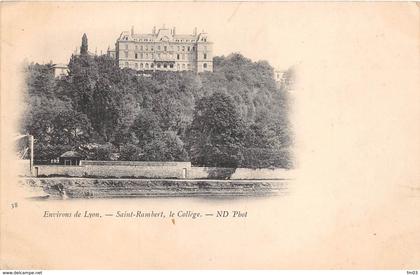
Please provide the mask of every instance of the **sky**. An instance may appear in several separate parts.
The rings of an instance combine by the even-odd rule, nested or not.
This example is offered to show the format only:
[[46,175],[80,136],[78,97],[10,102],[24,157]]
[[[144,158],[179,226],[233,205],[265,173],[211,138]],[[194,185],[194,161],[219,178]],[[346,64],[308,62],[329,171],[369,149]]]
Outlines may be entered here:
[[[285,6],[280,3],[261,3],[231,2],[225,3],[217,2],[213,3],[205,2],[195,3],[189,2],[167,3],[136,3],[132,2],[118,3],[82,3],[78,2],[62,3],[46,3],[36,6],[27,3],[21,7],[13,9],[15,19],[7,22],[12,29],[19,30],[17,39],[19,52],[18,54],[29,61],[42,62],[67,63],[70,56],[80,44],[83,33],[87,34],[89,42],[89,48],[90,52],[105,53],[109,45],[112,48],[117,38],[122,31],[129,31],[133,25],[136,33],[150,33],[153,27],[176,27],[176,32],[180,34],[191,34],[196,26],[199,31],[205,30],[208,34],[213,43],[214,55],[227,55],[234,52],[239,52],[255,61],[260,60],[267,60],[274,68],[285,69],[300,62],[299,47],[305,48],[301,35],[311,22],[300,16],[298,5],[290,5]],[[8,5],[20,5],[15,2]]]

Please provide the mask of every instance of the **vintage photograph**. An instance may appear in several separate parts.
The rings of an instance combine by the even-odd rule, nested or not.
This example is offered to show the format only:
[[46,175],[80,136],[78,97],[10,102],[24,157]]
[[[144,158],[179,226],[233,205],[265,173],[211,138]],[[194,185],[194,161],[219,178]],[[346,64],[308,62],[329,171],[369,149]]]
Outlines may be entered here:
[[174,1],[54,1],[40,2],[2,1],[0,5],[0,106],[0,269],[18,273],[23,270],[47,270],[240,269],[318,270],[395,269],[407,275],[416,275],[420,264],[420,173],[419,5],[415,3],[374,2]]
[[[23,68],[24,82],[23,89],[25,106],[19,134],[16,139],[19,144],[18,154],[26,168],[25,184],[45,193],[41,198],[87,198],[153,196],[255,196],[285,193],[291,176],[289,172],[294,166],[292,151],[293,135],[290,117],[293,84],[297,75],[292,65],[282,70],[274,68],[270,60],[253,60],[242,53],[240,47],[225,55],[215,51],[219,35],[200,31],[193,25],[188,26],[189,31],[166,26],[158,21],[160,27],[138,30],[134,26],[115,35],[116,39],[109,41],[110,46],[105,50],[98,50],[98,46],[93,44],[86,33],[80,34],[80,42],[68,56],[67,63],[58,63],[53,60],[45,64],[26,59]],[[146,26],[156,22],[144,22]],[[91,36],[103,36],[101,32]]]

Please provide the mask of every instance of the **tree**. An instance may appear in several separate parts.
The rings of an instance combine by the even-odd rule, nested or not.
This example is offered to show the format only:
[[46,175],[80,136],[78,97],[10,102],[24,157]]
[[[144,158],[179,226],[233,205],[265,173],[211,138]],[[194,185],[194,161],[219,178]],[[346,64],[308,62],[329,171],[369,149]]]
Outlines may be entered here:
[[132,128],[132,130],[136,137],[140,146],[143,146],[152,141],[156,138],[162,134],[162,130],[159,125],[159,117],[152,110],[148,109],[142,109],[138,116],[134,122]]
[[141,149],[137,146],[133,144],[126,144],[120,147],[120,155],[119,160],[128,161],[136,161],[141,160],[143,155],[144,155]]
[[111,160],[115,160],[114,157],[114,153],[116,152],[116,148],[110,143],[104,143],[106,144],[101,144],[90,150],[89,155],[88,157],[93,160],[103,160],[107,161]]
[[74,147],[89,141],[92,129],[90,121],[85,114],[69,109],[57,115],[52,122],[57,130],[56,137],[57,141],[55,142],[59,144],[71,145]]
[[88,39],[86,33],[84,33],[82,37],[82,42],[80,50],[80,54],[83,55],[87,55],[88,53]]
[[296,79],[296,75],[295,68],[296,67],[292,66],[285,72],[283,76],[284,80],[282,84],[282,89],[286,91],[293,89]]
[[159,135],[144,146],[144,155],[141,160],[156,161],[188,161],[188,155],[183,142],[180,139],[175,133],[171,131],[167,131]]
[[[273,77],[273,68],[265,61],[254,62],[238,53],[214,58],[214,71],[197,74],[190,72],[155,72],[148,76],[144,76],[129,68],[120,69],[114,59],[106,55],[94,56],[88,54],[88,40],[85,33],[82,39],[81,54],[72,56],[68,65],[70,74],[63,78],[55,78],[52,72],[52,64],[29,64],[26,68],[26,92],[25,102],[28,106],[23,117],[22,131],[34,135],[37,142],[49,151],[55,146],[62,145],[79,148],[89,148],[89,158],[102,159],[109,159],[120,153],[120,159],[135,160],[192,160],[193,164],[210,166],[285,167],[290,163],[290,149],[292,142],[292,133],[288,116],[290,99],[287,91],[288,87],[277,87]],[[289,84],[293,84],[294,72],[291,68],[285,75]],[[108,143],[104,148],[98,149],[97,145]]]
[[235,106],[233,99],[227,94],[221,92],[217,92],[212,95],[201,99],[196,106],[189,136],[190,140],[190,154],[192,163],[201,166],[236,167],[241,164],[242,156],[242,150],[245,132],[245,126]]

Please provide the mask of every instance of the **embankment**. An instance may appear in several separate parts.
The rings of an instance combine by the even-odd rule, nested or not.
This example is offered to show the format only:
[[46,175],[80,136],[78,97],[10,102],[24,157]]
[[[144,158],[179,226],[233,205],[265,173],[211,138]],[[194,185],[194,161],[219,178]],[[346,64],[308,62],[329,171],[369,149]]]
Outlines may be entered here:
[[263,196],[287,194],[288,188],[288,180],[184,180],[162,179],[102,179],[80,178],[26,178],[27,184],[34,189],[42,190],[53,198],[101,198],[124,197],[210,197],[245,196]]

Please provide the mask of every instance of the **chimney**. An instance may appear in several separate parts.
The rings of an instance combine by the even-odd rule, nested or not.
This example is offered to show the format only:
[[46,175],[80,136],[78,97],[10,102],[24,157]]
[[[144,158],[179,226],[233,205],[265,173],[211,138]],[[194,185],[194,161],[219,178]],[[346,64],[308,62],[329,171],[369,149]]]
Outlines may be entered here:
[[194,36],[198,35],[197,34],[197,27],[195,27],[194,30]]
[[176,35],[176,29],[177,28],[173,27],[173,35]]
[[135,35],[134,34],[134,26],[131,26],[131,36]]
[[153,34],[156,34],[156,26],[154,26],[153,29]]

